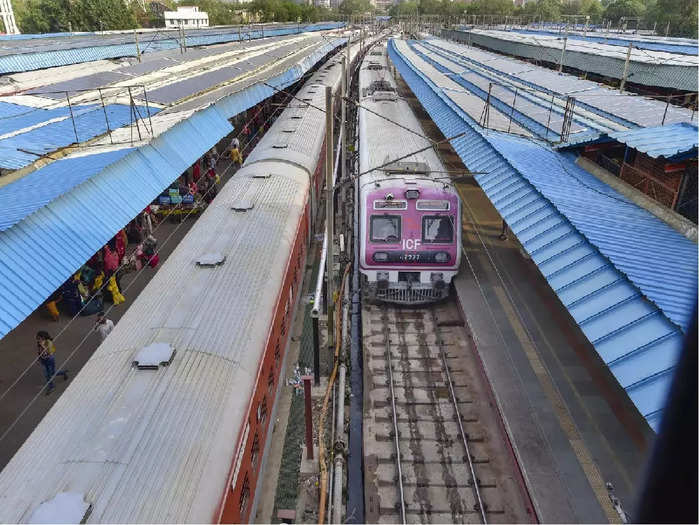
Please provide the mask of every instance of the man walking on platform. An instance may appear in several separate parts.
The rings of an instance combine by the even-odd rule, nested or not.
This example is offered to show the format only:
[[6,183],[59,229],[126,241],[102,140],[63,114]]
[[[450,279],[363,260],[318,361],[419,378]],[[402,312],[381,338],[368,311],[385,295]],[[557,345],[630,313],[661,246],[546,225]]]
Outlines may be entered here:
[[47,396],[54,390],[55,386],[53,380],[54,376],[61,375],[67,382],[68,376],[67,370],[55,371],[55,346],[51,337],[46,331],[39,331],[36,336],[37,346],[37,351],[39,362],[44,368],[44,372],[48,387],[46,393]]
[[100,344],[102,343],[113,329],[114,325],[113,321],[107,319],[103,311],[98,314],[96,324],[93,330],[98,332],[100,339]]

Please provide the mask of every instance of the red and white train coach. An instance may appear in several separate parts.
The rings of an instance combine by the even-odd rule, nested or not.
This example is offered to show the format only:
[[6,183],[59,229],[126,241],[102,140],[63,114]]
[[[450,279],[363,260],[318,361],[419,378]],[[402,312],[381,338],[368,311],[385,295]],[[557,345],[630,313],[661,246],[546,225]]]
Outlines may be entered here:
[[221,190],[217,196],[0,475],[0,522],[100,522],[123,523],[177,522],[247,522],[254,514],[259,477],[265,457],[291,325],[301,288],[310,231],[311,203],[320,186],[325,117],[322,111],[326,85],[339,86],[342,70],[337,55],[307,81],[294,100],[282,113],[235,176]]

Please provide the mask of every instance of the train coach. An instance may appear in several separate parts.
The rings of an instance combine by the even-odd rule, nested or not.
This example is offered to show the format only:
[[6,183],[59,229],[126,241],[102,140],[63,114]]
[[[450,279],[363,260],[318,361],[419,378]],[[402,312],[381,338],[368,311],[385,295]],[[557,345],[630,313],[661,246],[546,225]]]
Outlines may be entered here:
[[448,297],[451,280],[458,272],[461,251],[460,200],[439,157],[423,134],[419,121],[406,101],[398,96],[395,80],[389,70],[385,45],[377,45],[368,54],[362,64],[359,76],[360,103],[359,124],[360,175],[359,179],[360,263],[364,292],[370,299],[403,304],[422,304]]
[[[113,523],[190,522],[245,522],[254,517],[260,474],[265,458],[291,326],[300,294],[311,227],[313,200],[320,186],[326,118],[322,111],[326,85],[338,89],[341,77],[340,56],[336,55],[312,75],[253,151],[237,174],[227,183],[10,462],[0,474],[0,522],[109,522]],[[358,46],[352,46],[351,57],[357,56]]]

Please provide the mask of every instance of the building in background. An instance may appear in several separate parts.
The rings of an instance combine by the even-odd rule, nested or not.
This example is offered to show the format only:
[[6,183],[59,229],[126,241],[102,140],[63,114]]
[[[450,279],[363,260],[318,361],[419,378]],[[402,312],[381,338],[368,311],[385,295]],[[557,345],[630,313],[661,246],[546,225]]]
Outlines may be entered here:
[[3,27],[0,27],[0,32],[4,32],[8,34],[21,34],[17,26],[14,14],[12,5],[11,0],[0,0],[0,19],[2,22]]
[[195,6],[178,6],[176,11],[165,11],[164,14],[166,28],[173,28],[182,27],[186,29],[193,29],[207,27],[209,26],[209,22],[208,13],[199,10],[199,7]]
[[400,3],[400,0],[396,1],[392,0],[371,0],[371,4],[378,9],[385,10],[386,12],[390,8],[395,4]]

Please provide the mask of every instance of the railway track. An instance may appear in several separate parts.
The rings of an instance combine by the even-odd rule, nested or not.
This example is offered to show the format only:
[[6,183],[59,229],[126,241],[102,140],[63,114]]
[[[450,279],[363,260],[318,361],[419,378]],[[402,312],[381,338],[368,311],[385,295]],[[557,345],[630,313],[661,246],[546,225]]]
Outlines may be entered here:
[[533,518],[520,482],[518,473],[471,339],[453,298],[443,303],[419,308],[384,305],[367,305],[363,310],[365,395],[364,425],[366,521],[378,523],[454,523],[531,522]]

